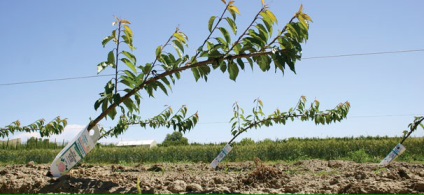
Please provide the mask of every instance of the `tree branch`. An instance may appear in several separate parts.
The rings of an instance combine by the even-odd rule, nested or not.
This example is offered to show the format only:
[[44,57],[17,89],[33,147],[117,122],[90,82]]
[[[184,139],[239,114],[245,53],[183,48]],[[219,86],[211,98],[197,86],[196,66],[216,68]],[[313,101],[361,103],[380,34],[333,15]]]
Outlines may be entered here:
[[413,122],[415,123],[411,124],[409,133],[404,137],[400,143],[403,144],[404,141],[411,135],[413,131],[415,131],[420,123],[424,121],[424,116],[422,117],[420,117],[422,118]]
[[135,94],[146,86],[163,78],[179,72],[181,72],[185,70],[203,66],[208,66],[206,65],[212,64],[218,60],[220,61],[225,60],[237,59],[242,58],[247,58],[265,55],[269,55],[273,52],[269,51],[267,52],[260,52],[247,54],[231,55],[224,57],[210,59],[196,63],[192,64],[186,64],[186,66],[183,66],[176,69],[159,74],[155,77],[153,77],[137,86],[121,98],[118,102],[114,102],[96,118],[92,121],[89,124],[87,129],[89,130],[91,129],[97,124],[105,117],[114,109],[120,104]]
[[[222,21],[223,17],[228,9],[228,7],[231,5],[228,3],[225,8],[218,21],[214,27],[211,31],[207,38],[205,39],[203,43],[199,48],[203,48],[207,42],[210,38],[213,33],[216,29],[221,21]],[[191,63],[197,58],[201,51],[197,50],[196,53],[190,62]]]

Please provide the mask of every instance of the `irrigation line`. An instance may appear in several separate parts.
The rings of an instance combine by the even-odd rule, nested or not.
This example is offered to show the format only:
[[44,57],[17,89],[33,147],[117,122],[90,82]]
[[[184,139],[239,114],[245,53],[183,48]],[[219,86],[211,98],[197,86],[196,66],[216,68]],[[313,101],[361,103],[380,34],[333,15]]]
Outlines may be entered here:
[[96,78],[101,77],[114,76],[114,74],[105,74],[107,75],[102,75],[88,76],[70,77],[66,78],[50,79],[45,80],[27,81],[11,83],[0,83],[0,86],[7,86],[16,85],[29,84],[38,83],[51,82],[58,81],[75,80],[83,79]]
[[[302,58],[302,60],[317,59],[335,58],[346,57],[364,56],[389,54],[402,53],[423,52],[424,52],[424,49],[415,49],[413,50],[404,50],[392,51],[376,52],[364,53],[348,54],[334,55],[322,56],[308,57]],[[115,76],[115,74],[108,74],[104,75],[87,76],[71,77],[67,78],[49,79],[45,80],[27,81],[11,83],[0,83],[0,86],[8,86],[17,85],[28,84],[39,83],[50,82],[59,81],[74,80],[83,79],[94,78],[111,76]]]

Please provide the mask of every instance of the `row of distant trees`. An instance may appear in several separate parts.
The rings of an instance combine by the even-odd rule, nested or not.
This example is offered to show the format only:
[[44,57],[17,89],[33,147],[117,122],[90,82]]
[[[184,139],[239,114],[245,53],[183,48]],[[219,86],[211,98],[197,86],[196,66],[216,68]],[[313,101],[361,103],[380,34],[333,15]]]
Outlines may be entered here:
[[[164,140],[161,145],[164,146],[177,146],[190,145],[186,137],[183,137],[183,134],[180,132],[176,131],[171,134],[167,134],[165,139]],[[253,139],[249,138],[243,138],[238,144],[242,145],[246,145],[255,144],[255,142]],[[270,139],[266,139],[262,141],[260,142],[274,142]],[[197,143],[192,143],[191,145],[204,145],[206,144]]]
[[11,140],[1,141],[0,144],[0,148],[3,149],[11,149],[30,148],[45,148],[54,149],[63,147],[63,146],[68,143],[64,141],[66,140],[62,140],[62,142],[55,142],[57,141],[52,142],[48,139],[37,138],[35,137],[30,137],[25,144],[22,144],[19,139],[19,142],[16,142],[16,140]]

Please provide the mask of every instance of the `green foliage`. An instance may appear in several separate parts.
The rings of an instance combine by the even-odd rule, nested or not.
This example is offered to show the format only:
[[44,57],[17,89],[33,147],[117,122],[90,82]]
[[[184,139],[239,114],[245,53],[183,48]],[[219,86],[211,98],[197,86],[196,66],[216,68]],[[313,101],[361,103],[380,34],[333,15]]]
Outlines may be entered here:
[[250,138],[243,138],[239,143],[239,145],[254,145],[255,143],[255,141]]
[[281,124],[285,125],[288,120],[294,121],[294,119],[298,118],[302,121],[312,120],[317,124],[329,124],[335,122],[339,122],[345,118],[346,118],[350,108],[350,103],[348,102],[342,103],[338,105],[333,109],[324,111],[320,111],[319,107],[321,103],[316,99],[310,106],[308,110],[306,107],[306,97],[302,96],[299,101],[296,107],[290,109],[286,112],[282,112],[278,109],[271,114],[266,117],[263,111],[263,102],[259,99],[257,99],[253,102],[257,105],[252,109],[252,114],[245,116],[244,111],[236,102],[233,106],[233,112],[234,114],[231,120],[232,125],[231,132],[234,137],[229,143],[230,143],[238,136],[243,133],[252,128],[259,128],[263,126],[269,127],[275,124]]
[[[144,90],[149,97],[153,97],[158,90],[167,95],[172,86],[180,77],[181,72],[190,69],[196,81],[201,78],[207,81],[210,72],[218,68],[224,73],[228,71],[230,79],[235,81],[239,75],[240,69],[244,70],[245,66],[243,60],[248,61],[251,67],[256,63],[261,71],[269,71],[272,63],[275,67],[275,71],[279,70],[284,73],[286,65],[294,72],[294,63],[301,58],[301,43],[307,41],[310,17],[303,13],[302,7],[282,30],[275,36],[271,35],[278,20],[265,4],[242,34],[237,35],[239,31],[236,22],[236,16],[241,14],[234,1],[223,1],[226,5],[223,13],[219,16],[212,16],[207,23],[209,34],[201,46],[197,47],[196,53],[191,56],[185,53],[189,40],[187,35],[177,28],[163,45],[157,47],[155,52],[156,60],[141,65],[137,64],[136,57],[132,52],[134,51],[133,40],[134,34],[130,27],[130,22],[117,18],[113,24],[117,27],[102,42],[103,48],[113,40],[114,48],[107,54],[107,60],[97,65],[99,73],[110,67],[115,70],[115,79],[110,80],[94,105],[95,110],[101,108],[102,113],[90,123],[88,129],[90,129],[101,120],[105,118],[115,119],[118,114],[120,115],[116,126],[102,136],[116,136],[123,133],[131,124],[139,124],[143,127],[157,128],[163,126],[172,127],[176,130],[184,132],[193,128],[199,119],[197,113],[187,117],[185,113],[179,112],[173,116],[169,113],[169,109],[165,109],[162,113],[150,119],[141,119],[138,115]],[[118,71],[119,62],[122,62],[128,66]],[[129,47],[130,51],[122,51],[122,43]],[[119,77],[118,83],[118,72],[123,72]],[[173,49],[167,49],[171,45]]]
[[41,137],[47,137],[51,135],[58,134],[62,133],[67,124],[67,119],[61,119],[60,117],[56,117],[55,119],[47,123],[46,123],[44,119],[42,119],[38,120],[33,123],[26,126],[22,126],[20,121],[18,120],[3,128],[0,128],[0,138],[4,138],[8,136],[17,132],[34,132],[38,131],[39,132]]
[[161,145],[164,146],[180,146],[189,145],[188,140],[188,139],[182,136],[184,135],[180,132],[176,131],[171,134],[167,134],[165,139],[164,140]]
[[[106,60],[97,64],[97,70],[99,74],[110,68],[115,72],[115,77],[107,82],[99,98],[94,104],[95,110],[101,109],[101,114],[89,123],[88,130],[104,119],[118,120],[117,125],[110,130],[103,134],[103,136],[116,136],[125,132],[130,125],[137,124],[146,127],[157,128],[163,126],[172,127],[176,130],[184,132],[193,129],[199,119],[197,113],[185,118],[185,113],[179,112],[173,116],[168,115],[169,109],[165,109],[162,113],[150,119],[143,119],[139,117],[141,101],[145,91],[149,97],[153,97],[159,90],[168,96],[168,91],[172,90],[172,86],[181,76],[182,71],[191,70],[196,81],[201,78],[206,81],[211,71],[219,68],[224,73],[228,71],[229,79],[236,81],[240,71],[245,69],[244,61],[248,62],[253,70],[254,63],[263,71],[269,71],[272,64],[275,70],[284,73],[286,65],[294,72],[294,66],[296,61],[301,59],[302,48],[300,44],[305,42],[308,38],[309,23],[313,20],[303,12],[303,7],[291,18],[289,22],[277,35],[273,37],[274,27],[278,21],[263,1],[261,8],[249,26],[240,34],[236,23],[237,15],[241,14],[234,1],[224,2],[225,8],[220,16],[212,16],[208,22],[209,35],[198,48],[193,56],[185,53],[189,40],[187,35],[177,28],[163,45],[158,46],[155,52],[155,60],[140,65],[134,53],[136,48],[133,43],[134,33],[130,27],[131,23],[127,20],[117,18],[113,24],[114,28],[109,36],[105,37],[100,44],[105,48],[113,42],[113,47],[107,53]],[[44,126],[44,119],[28,126],[21,127],[18,120],[0,131],[0,136],[5,137],[16,131],[23,131],[30,132],[39,130],[42,137],[62,132],[66,121],[58,120]],[[120,66],[121,61],[126,66]],[[173,49],[167,49],[171,45]]]
[[405,130],[404,132],[403,130],[403,138],[401,142],[399,143],[403,144],[404,141],[416,130],[417,130],[418,126],[422,127],[424,130],[424,125],[422,123],[424,120],[424,116],[418,116],[420,117],[415,117],[413,122],[408,125],[409,129],[410,129],[409,132]]
[[348,159],[350,159],[355,162],[359,163],[370,162],[371,158],[366,152],[364,149],[361,149],[353,152],[349,152],[348,155]]
[[[401,137],[392,138],[384,137],[361,137],[359,138],[328,138],[324,139],[312,138],[303,139],[299,138],[294,138],[282,140],[275,140],[271,142],[258,142],[252,145],[239,145],[233,148],[230,155],[226,156],[226,161],[233,162],[250,161],[257,157],[264,161],[276,161],[280,160],[289,161],[295,161],[307,159],[338,160],[345,160],[371,162],[377,163],[381,161],[399,141]],[[208,144],[203,144],[180,146],[156,147],[151,149],[142,147],[124,147],[104,146],[92,151],[83,161],[83,163],[117,163],[121,162],[132,163],[185,162],[211,162],[222,149],[224,145]],[[61,149],[36,149],[43,147],[39,145],[33,148],[23,146],[23,147],[4,149],[0,148],[0,163],[5,163],[24,164],[33,161],[36,163],[50,163]],[[411,138],[404,144],[408,151],[397,158],[397,161],[413,162],[418,161],[424,161],[424,139],[420,138]]]

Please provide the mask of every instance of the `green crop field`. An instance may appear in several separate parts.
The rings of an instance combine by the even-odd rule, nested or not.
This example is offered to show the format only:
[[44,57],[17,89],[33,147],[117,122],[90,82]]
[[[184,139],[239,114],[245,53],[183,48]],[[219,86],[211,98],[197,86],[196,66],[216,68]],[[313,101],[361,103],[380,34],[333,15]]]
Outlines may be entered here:
[[[359,138],[295,139],[270,141],[270,140],[249,144],[235,144],[230,154],[223,161],[232,162],[250,161],[257,157],[264,161],[293,161],[309,159],[339,160],[351,160],[357,162],[380,162],[399,142],[402,138],[374,137],[363,137]],[[142,163],[173,162],[210,162],[218,155],[224,144],[195,144],[186,146],[172,146],[168,147],[160,146],[152,149],[141,147],[130,147],[100,146],[93,150],[83,161],[83,163],[97,163],[114,164],[119,163],[123,164]],[[10,148],[0,147],[0,163],[6,163],[23,164],[33,160],[36,163],[50,163],[60,151],[62,147],[52,146],[49,148],[40,144],[41,145],[28,147],[24,145],[11,147]],[[424,138],[410,138],[404,144],[407,150],[396,160],[408,162],[424,161],[424,150],[423,146],[424,142]]]

